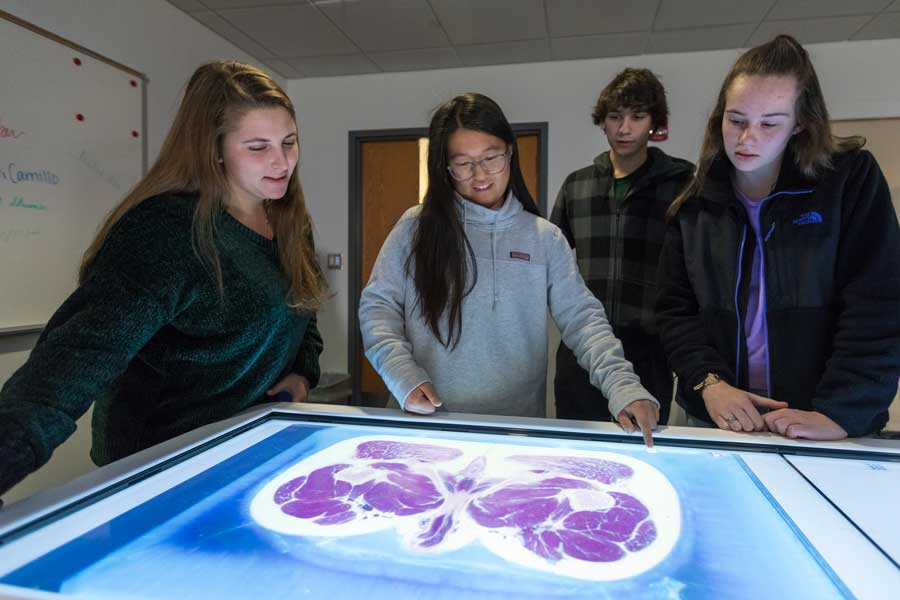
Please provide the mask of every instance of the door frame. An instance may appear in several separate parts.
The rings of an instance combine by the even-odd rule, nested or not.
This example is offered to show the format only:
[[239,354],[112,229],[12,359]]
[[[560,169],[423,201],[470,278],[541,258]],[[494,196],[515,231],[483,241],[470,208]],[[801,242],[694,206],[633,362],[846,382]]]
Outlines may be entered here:
[[[348,137],[349,165],[348,236],[348,349],[348,372],[351,376],[352,386],[351,404],[359,406],[362,402],[359,362],[362,356],[358,315],[359,297],[361,293],[362,211],[361,200],[362,192],[361,169],[362,144],[367,142],[416,140],[427,136],[427,128],[398,128],[394,129],[360,130],[349,131]],[[547,183],[548,165],[548,141],[549,123],[545,121],[510,124],[515,134],[534,134],[538,136],[539,152],[538,168],[539,184],[538,196],[535,200],[543,216],[548,217]]]

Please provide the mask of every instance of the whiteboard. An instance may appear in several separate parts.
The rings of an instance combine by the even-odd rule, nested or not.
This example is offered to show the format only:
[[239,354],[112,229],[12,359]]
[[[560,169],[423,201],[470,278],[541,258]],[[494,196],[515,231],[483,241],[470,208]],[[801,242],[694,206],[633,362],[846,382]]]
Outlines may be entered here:
[[143,173],[145,152],[144,115],[145,78],[140,74],[28,24],[0,10],[0,54],[3,58],[3,82],[0,86],[0,334],[40,328],[75,288],[80,260],[107,213],[120,202]]

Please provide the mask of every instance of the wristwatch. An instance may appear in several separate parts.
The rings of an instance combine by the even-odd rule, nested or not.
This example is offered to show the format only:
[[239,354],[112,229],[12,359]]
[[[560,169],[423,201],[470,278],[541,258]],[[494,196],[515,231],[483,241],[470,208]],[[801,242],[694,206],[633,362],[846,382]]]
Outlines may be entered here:
[[699,393],[701,393],[703,389],[707,387],[718,383],[722,381],[719,375],[709,372],[706,376],[701,382],[694,386],[693,385],[693,390]]

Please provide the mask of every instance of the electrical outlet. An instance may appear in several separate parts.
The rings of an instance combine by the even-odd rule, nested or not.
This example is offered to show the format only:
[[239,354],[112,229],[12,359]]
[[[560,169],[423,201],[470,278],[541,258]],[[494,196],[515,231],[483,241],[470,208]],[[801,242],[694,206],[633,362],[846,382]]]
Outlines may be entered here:
[[338,253],[333,254],[327,254],[327,265],[328,269],[338,270],[342,269],[342,255]]

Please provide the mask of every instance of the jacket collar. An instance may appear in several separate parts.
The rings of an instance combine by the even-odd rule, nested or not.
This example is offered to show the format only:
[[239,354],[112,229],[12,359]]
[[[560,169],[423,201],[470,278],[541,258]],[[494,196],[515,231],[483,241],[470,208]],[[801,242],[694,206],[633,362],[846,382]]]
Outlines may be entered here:
[[[688,163],[674,160],[659,148],[651,146],[648,149],[648,156],[649,168],[642,180],[651,181],[658,179],[665,179],[673,176],[690,173],[692,169]],[[612,178],[614,170],[610,157],[610,152],[606,151],[596,156],[593,162],[596,168],[600,171],[601,175]],[[645,165],[641,165],[640,170]]]
[[496,210],[492,210],[465,199],[454,191],[459,214],[468,223],[492,226],[499,228],[509,225],[525,209],[510,189],[507,193],[503,206]]

